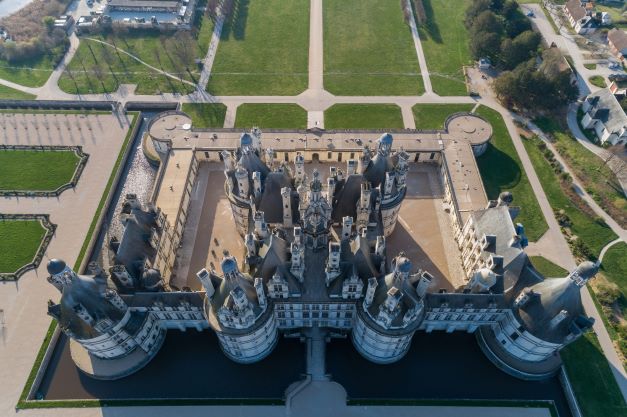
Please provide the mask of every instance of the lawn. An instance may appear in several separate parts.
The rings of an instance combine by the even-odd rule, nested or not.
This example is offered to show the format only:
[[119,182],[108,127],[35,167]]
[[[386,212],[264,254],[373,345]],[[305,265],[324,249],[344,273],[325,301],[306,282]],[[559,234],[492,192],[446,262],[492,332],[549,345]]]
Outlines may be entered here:
[[595,70],[597,68],[597,64],[593,63],[587,63],[582,65],[587,69],[591,70]]
[[469,36],[463,22],[466,10],[472,0],[422,0],[427,17],[427,23],[418,27],[432,85],[435,92],[440,95],[467,95],[467,91],[462,66],[472,64],[468,42]]
[[308,0],[234,0],[236,4],[233,14],[225,21],[207,90],[213,95],[297,95],[306,89],[308,84],[309,11],[310,5]]
[[604,274],[609,280],[617,285],[623,294],[627,295],[627,243],[623,242],[619,242],[607,250],[601,264],[601,269]]
[[337,95],[416,95],[424,93],[424,89],[416,52],[409,27],[404,21],[403,13],[398,0],[324,0],[324,85],[326,90]]
[[192,119],[192,125],[196,128],[204,128],[223,127],[227,108],[223,103],[182,103],[182,111],[189,115]]
[[592,217],[579,209],[568,195],[564,193],[559,180],[553,169],[550,165],[537,145],[541,142],[536,138],[523,140],[525,147],[551,206],[556,211],[563,210],[568,217],[571,224],[570,231],[585,243],[590,249],[595,256],[598,256],[603,246],[617,237],[608,226]]
[[622,15],[623,11],[622,12],[623,3],[614,3],[613,5],[609,4],[603,5],[599,4],[595,4],[596,10],[600,12],[607,12],[610,14],[612,21],[612,25],[619,28],[627,28],[627,19]]
[[530,241],[537,241],[546,231],[548,227],[531,186],[525,173],[520,160],[506,126],[500,114],[494,110],[480,105],[475,114],[482,116],[491,123],[493,130],[493,136],[485,153],[476,159],[487,195],[489,199],[497,199],[499,194],[504,191],[509,191],[513,194],[515,206],[520,206],[521,210],[515,221],[523,224],[527,236]]
[[64,91],[72,94],[107,93],[116,91],[120,84],[137,84],[136,94],[158,94],[165,92],[186,94],[195,91],[195,86],[187,84],[159,73],[120,51],[124,51],[137,57],[151,66],[193,83],[197,82],[200,75],[200,69],[193,64],[185,65],[185,61],[190,62],[197,58],[202,59],[206,55],[214,26],[212,20],[199,13],[196,23],[195,35],[188,38],[184,36],[178,37],[155,30],[149,30],[114,33],[99,35],[87,35],[89,37],[109,44],[105,44],[82,37],[77,52],[59,81],[59,87]]
[[0,85],[0,99],[6,99],[27,100],[31,100],[36,98],[36,96],[31,94],[27,93],[2,85]]
[[258,127],[262,129],[305,129],[307,125],[307,112],[301,107],[295,104],[242,104],[237,109],[235,124],[235,128],[247,128]]
[[567,275],[568,271],[545,258],[541,256],[529,256],[532,264],[538,272],[540,272],[544,277],[551,278],[563,277]]
[[443,130],[445,121],[449,115],[459,112],[470,112],[473,108],[475,104],[417,104],[412,107],[412,109],[417,129],[426,130]]
[[601,159],[576,141],[565,128],[561,128],[556,121],[544,118],[535,121],[544,132],[553,136],[555,140],[554,145],[556,149],[565,160],[577,178],[599,205],[623,227],[627,227],[627,200],[622,193],[622,189],[613,173]]
[[563,360],[579,405],[585,417],[627,417],[627,407],[607,361],[601,350],[595,333],[588,333],[561,351],[561,356]]
[[0,154],[0,190],[21,191],[51,191],[71,181],[79,161],[78,156],[72,151],[41,151],[19,150],[2,150]]
[[52,73],[53,69],[61,59],[65,53],[65,47],[61,46],[54,49],[48,53],[39,57],[19,62],[20,63],[13,63],[0,59],[0,78],[28,87],[39,87],[44,85]]
[[605,80],[603,76],[598,75],[594,75],[594,76],[589,77],[588,81],[593,85],[600,88],[603,88],[607,87],[606,81]]
[[400,107],[393,104],[335,104],[329,108],[324,112],[325,124],[325,129],[402,129],[404,126]]
[[31,262],[35,256],[43,238],[46,234],[46,230],[38,220],[0,220],[0,254],[0,273],[12,273],[21,267]]

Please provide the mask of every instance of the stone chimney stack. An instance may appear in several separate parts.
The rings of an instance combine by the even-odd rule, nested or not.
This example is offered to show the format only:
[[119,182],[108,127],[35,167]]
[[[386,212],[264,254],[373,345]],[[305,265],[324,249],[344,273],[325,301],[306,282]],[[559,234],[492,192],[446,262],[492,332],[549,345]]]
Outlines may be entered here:
[[354,175],[352,174],[356,174],[357,168],[357,161],[353,159],[351,159],[347,161],[347,176]]
[[375,249],[375,253],[380,256],[384,256],[385,254],[386,241],[384,236],[377,236],[376,244]]
[[282,201],[283,219],[283,227],[292,227],[293,223],[292,215],[291,198],[291,189],[287,187],[283,187],[281,190]]
[[342,218],[342,233],[341,240],[347,240],[350,238],[352,229],[353,221],[352,217],[348,216]]
[[268,228],[264,217],[264,213],[261,211],[256,211],[254,215],[255,234],[261,239],[265,239],[269,234]]
[[204,268],[197,272],[196,274],[204,289],[206,294],[207,298],[211,299],[215,291],[214,287],[211,281],[209,272]]
[[304,159],[303,155],[299,153],[298,152],[295,158],[295,181],[296,185],[297,185],[301,184],[304,180],[305,178]]
[[336,183],[334,178],[330,176],[327,180],[327,200],[330,206],[334,205],[333,204],[333,199],[335,191]]
[[369,307],[372,303],[374,298],[375,292],[378,285],[377,279],[375,277],[371,277],[368,281],[368,284],[364,301],[365,306]]
[[266,303],[266,298],[264,290],[263,282],[262,278],[259,277],[254,279],[254,287],[256,291],[258,299],[259,304],[262,309],[266,307],[267,301]]
[[249,194],[249,184],[248,171],[243,167],[240,164],[235,171],[235,176],[238,186],[238,193],[239,197],[246,199]]
[[261,195],[261,173],[257,171],[254,171],[252,175],[253,182],[254,194],[255,198],[259,198]]

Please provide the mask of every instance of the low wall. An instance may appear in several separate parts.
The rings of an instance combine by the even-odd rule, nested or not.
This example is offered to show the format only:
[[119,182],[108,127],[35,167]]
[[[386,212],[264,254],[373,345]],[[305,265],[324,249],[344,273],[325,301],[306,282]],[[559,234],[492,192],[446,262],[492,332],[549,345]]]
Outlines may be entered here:
[[49,109],[72,110],[76,109],[95,110],[103,110],[112,111],[117,104],[117,102],[111,101],[72,101],[50,100],[0,100],[0,108],[19,109]]

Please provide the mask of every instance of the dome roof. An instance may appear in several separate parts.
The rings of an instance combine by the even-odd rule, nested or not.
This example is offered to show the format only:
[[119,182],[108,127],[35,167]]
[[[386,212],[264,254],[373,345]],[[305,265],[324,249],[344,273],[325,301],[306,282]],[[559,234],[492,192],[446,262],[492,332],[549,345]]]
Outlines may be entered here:
[[237,264],[234,258],[230,257],[225,257],[221,263],[221,267],[223,274],[227,274],[237,272],[238,269]]
[[596,264],[590,261],[585,261],[578,265],[575,271],[581,278],[587,280],[595,276],[599,269],[599,265]]
[[508,204],[513,202],[514,198],[511,192],[507,191],[504,191],[499,194],[499,199],[504,202],[508,203]]
[[384,133],[377,141],[383,144],[387,144],[391,145],[393,143],[393,139],[392,135],[388,133]]
[[240,137],[240,145],[241,147],[248,146],[252,145],[253,141],[251,136],[247,133],[243,133]]
[[49,274],[54,275],[62,272],[66,267],[66,263],[62,260],[54,258],[49,261],[47,265],[47,269]]
[[483,268],[475,272],[474,277],[477,283],[483,286],[488,288],[493,286],[496,282],[497,278],[495,273],[491,270],[487,268]]
[[408,273],[409,273],[412,265],[410,260],[404,256],[400,256],[395,259],[396,265],[395,263],[395,267],[399,272]]
[[142,274],[141,280],[142,286],[148,289],[154,289],[160,285],[162,281],[161,275],[159,271],[153,268],[147,268]]

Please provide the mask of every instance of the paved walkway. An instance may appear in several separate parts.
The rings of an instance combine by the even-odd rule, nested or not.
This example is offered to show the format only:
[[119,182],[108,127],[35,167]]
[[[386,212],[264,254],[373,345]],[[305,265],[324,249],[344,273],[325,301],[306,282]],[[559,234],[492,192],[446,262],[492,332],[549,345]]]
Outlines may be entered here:
[[406,0],[405,7],[410,11],[411,15],[410,22],[409,24],[420,68],[423,82],[426,94],[430,95],[434,94],[431,82],[426,60],[417,28],[416,21],[414,17],[413,9],[411,6],[411,0]]
[[208,49],[208,51],[203,62],[203,66],[197,88],[199,95],[203,96],[207,95],[206,90],[217,51],[225,19],[225,15],[222,13],[221,2],[216,11],[217,18],[211,40]]

